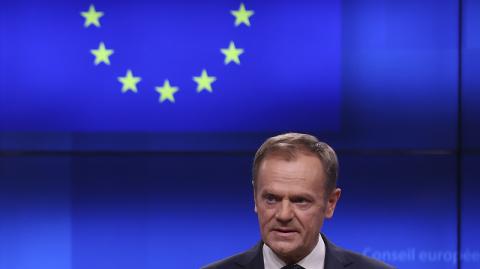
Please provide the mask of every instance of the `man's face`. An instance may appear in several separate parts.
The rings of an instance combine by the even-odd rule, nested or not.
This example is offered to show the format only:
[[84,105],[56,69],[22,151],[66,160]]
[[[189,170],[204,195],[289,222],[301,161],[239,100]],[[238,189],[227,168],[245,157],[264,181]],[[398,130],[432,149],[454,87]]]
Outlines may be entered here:
[[260,228],[263,241],[283,260],[288,263],[297,262],[311,252],[317,243],[320,230],[323,224],[324,219],[332,217],[336,203],[340,195],[340,188],[334,191],[326,197],[325,189],[326,177],[323,166],[319,158],[313,155],[299,152],[293,160],[286,160],[278,155],[269,155],[261,162],[258,172],[255,193],[255,209],[258,215]]

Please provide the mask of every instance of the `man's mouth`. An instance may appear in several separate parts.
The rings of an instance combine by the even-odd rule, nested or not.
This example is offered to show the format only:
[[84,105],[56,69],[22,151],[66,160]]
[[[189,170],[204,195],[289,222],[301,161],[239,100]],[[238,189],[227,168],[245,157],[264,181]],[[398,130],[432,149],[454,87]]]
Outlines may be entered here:
[[271,230],[276,234],[282,236],[289,236],[293,235],[298,232],[297,230],[290,228],[275,228]]

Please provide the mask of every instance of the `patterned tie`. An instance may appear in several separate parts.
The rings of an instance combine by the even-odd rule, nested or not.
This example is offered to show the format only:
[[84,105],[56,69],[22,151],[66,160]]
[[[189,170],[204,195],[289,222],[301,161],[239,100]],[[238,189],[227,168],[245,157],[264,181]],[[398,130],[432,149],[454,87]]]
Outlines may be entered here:
[[305,268],[297,264],[290,264],[292,265],[287,265],[281,268],[282,269],[305,269]]

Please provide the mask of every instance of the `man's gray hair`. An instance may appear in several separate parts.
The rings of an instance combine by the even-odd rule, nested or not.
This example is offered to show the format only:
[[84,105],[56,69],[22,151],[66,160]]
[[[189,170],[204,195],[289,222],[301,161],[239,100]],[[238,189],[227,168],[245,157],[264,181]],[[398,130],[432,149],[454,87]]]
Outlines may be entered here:
[[331,193],[336,188],[339,166],[337,156],[334,150],[327,144],[318,140],[316,137],[308,134],[296,133],[287,133],[268,138],[260,147],[257,151],[254,158],[252,172],[254,189],[256,186],[258,171],[262,161],[268,156],[274,154],[279,155],[287,160],[294,160],[299,152],[310,154],[312,154],[318,157],[322,163],[326,174],[326,184],[325,189],[327,194]]

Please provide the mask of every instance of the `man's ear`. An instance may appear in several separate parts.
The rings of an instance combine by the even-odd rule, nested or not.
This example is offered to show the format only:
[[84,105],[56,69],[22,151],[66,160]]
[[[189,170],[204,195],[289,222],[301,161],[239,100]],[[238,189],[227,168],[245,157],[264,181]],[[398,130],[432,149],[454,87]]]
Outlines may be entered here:
[[341,193],[341,189],[339,188],[337,188],[333,191],[332,191],[328,197],[327,203],[326,207],[325,218],[332,218],[338,201],[340,199]]

